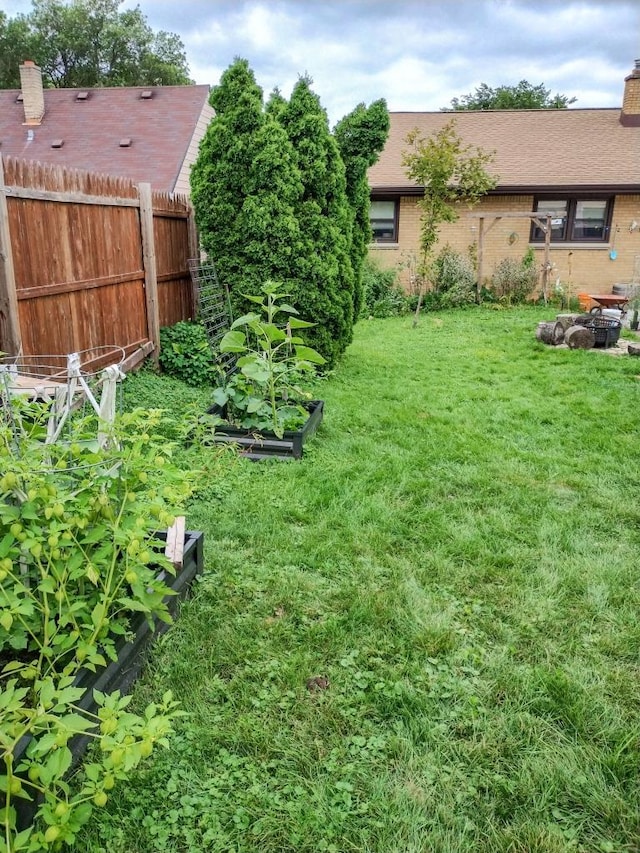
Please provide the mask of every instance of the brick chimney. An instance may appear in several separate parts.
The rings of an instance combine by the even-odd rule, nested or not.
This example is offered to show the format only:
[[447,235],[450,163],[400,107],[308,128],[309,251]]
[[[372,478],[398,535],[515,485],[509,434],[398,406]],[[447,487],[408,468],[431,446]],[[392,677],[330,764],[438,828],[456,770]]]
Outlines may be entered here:
[[41,69],[32,60],[26,60],[19,67],[25,119],[24,124],[35,126],[40,124],[45,112],[44,99]]
[[625,126],[640,126],[640,59],[636,59],[634,68],[630,75],[625,78],[625,86],[620,121]]

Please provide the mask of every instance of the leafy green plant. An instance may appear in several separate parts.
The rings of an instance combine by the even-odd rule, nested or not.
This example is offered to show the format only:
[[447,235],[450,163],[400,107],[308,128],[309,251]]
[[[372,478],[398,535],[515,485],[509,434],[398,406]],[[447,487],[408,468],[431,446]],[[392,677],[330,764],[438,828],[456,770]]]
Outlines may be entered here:
[[[164,598],[172,592],[158,572],[174,572],[157,545],[157,533],[172,523],[174,510],[190,494],[189,474],[171,466],[172,449],[163,438],[155,439],[152,433],[157,417],[137,412],[122,415],[114,427],[111,448],[101,450],[94,438],[95,418],[74,418],[63,443],[43,444],[49,405],[12,400],[10,415],[0,422],[0,614],[0,756],[0,790],[3,794],[1,852],[56,850],[63,843],[72,843],[79,828],[89,819],[93,806],[104,806],[116,781],[124,778],[158,744],[166,745],[174,717],[179,713],[169,692],[141,716],[128,712],[129,697],[96,693],[97,714],[84,711],[78,703],[85,691],[75,681],[82,670],[96,671],[115,659],[137,613],[150,620],[172,621]],[[73,760],[69,742],[77,735],[87,736],[101,745],[85,769],[81,783],[72,788],[67,776]],[[36,823],[19,829],[15,800],[37,800]]]
[[364,296],[362,310],[363,316],[381,318],[400,315],[408,312],[408,299],[404,292],[397,282],[397,271],[393,269],[384,270],[371,259],[367,258],[364,263],[362,279]]
[[[238,354],[237,371],[225,385],[214,390],[214,401],[221,407],[226,407],[227,419],[247,428],[269,429],[281,438],[285,429],[292,429],[304,422],[308,414],[302,403],[306,395],[297,384],[301,378],[315,374],[317,366],[325,363],[325,359],[317,351],[305,345],[302,337],[293,333],[314,325],[295,316],[298,312],[293,306],[281,300],[287,296],[276,282],[268,282],[262,286],[263,296],[246,296],[260,308],[260,313],[251,312],[235,320],[230,330],[223,338],[220,345],[221,352]],[[278,315],[285,315],[286,321],[279,320]]]
[[195,387],[200,387],[211,384],[215,375],[214,359],[204,327],[201,323],[185,321],[181,321],[170,327],[161,327],[160,332],[160,338],[161,348],[159,358],[160,366],[164,372]]
[[495,299],[511,304],[523,303],[534,293],[538,280],[538,274],[535,264],[535,256],[530,248],[522,259],[505,258],[498,263],[491,279],[491,289]]
[[439,307],[445,308],[458,307],[475,302],[476,274],[471,260],[458,252],[447,244],[437,256],[432,267],[432,273],[434,292],[438,297]]

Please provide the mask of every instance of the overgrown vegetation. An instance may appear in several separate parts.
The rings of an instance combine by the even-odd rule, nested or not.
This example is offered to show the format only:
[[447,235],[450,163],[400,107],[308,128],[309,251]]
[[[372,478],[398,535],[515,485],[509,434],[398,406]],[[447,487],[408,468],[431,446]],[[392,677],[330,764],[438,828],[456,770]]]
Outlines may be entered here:
[[204,326],[199,322],[181,321],[172,326],[160,328],[160,341],[161,349],[159,357],[159,365],[165,373],[195,387],[209,387],[216,377],[214,358]]
[[477,275],[471,258],[453,250],[450,246],[445,245],[435,258],[432,268],[433,290],[425,294],[424,304],[426,308],[432,309],[447,308],[455,308],[474,303],[476,299]]
[[357,851],[460,853],[626,853],[638,846],[640,687],[637,676],[639,591],[637,575],[640,448],[631,430],[638,406],[637,364],[630,358],[544,347],[533,339],[537,321],[552,318],[554,311],[528,307],[497,312],[479,309],[428,315],[411,335],[408,317],[361,323],[340,367],[322,386],[326,417],[302,464],[241,462],[214,481],[221,494],[192,503],[189,522],[206,534],[206,576],[174,627],[156,649],[133,701],[139,709],[157,692],[170,688],[191,716],[181,722],[170,752],[160,752],[111,797],[98,822],[75,843],[77,853],[202,853],[305,853]]
[[538,271],[535,264],[535,256],[532,249],[528,249],[521,261],[513,258],[504,258],[497,265],[492,275],[490,287],[490,296],[494,299],[510,304],[521,304],[528,300],[533,294],[538,283]]
[[[95,807],[104,807],[116,783],[123,780],[159,744],[166,746],[177,711],[169,690],[138,714],[130,713],[128,697],[96,692],[97,710],[94,714],[81,701],[86,690],[77,683],[82,672],[101,670],[112,660],[138,617],[171,621],[165,599],[170,590],[159,573],[175,571],[157,548],[157,533],[173,523],[172,514],[191,491],[189,472],[171,465],[171,445],[153,435],[158,414],[129,413],[116,420],[108,447],[97,444],[95,418],[70,417],[62,440],[45,444],[50,404],[17,400],[7,403],[0,429],[0,615],[0,789],[2,796],[0,849],[6,853],[60,849],[62,843],[71,844]],[[72,763],[71,743],[80,734],[101,746],[83,766],[81,782],[72,787],[67,776]],[[22,801],[35,802],[36,822],[19,825],[16,806]]]
[[408,299],[397,280],[397,271],[393,269],[382,269],[373,259],[367,258],[363,266],[363,275],[362,279],[363,293],[362,315],[366,317],[384,318],[407,313],[409,306]]

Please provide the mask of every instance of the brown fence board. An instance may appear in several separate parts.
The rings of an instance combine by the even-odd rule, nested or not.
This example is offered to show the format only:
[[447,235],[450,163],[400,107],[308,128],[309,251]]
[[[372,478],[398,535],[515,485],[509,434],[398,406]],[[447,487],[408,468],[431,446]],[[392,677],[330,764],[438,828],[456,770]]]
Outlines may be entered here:
[[[23,355],[65,354],[74,351],[112,345],[123,347],[128,354],[149,343],[150,335],[146,286],[157,285],[160,325],[168,325],[194,316],[193,296],[188,268],[193,213],[187,198],[152,192],[153,229],[151,254],[155,260],[156,272],[145,269],[141,227],[140,195],[138,187],[125,179],[65,169],[60,167],[6,158],[4,162],[4,184],[0,180],[0,194],[6,206],[13,265],[11,272],[17,300],[17,316],[9,319],[18,323]],[[7,349],[1,337],[4,328],[11,329],[11,324],[0,317],[0,349]],[[0,307],[11,301],[0,292]],[[0,288],[11,291],[0,275]]]

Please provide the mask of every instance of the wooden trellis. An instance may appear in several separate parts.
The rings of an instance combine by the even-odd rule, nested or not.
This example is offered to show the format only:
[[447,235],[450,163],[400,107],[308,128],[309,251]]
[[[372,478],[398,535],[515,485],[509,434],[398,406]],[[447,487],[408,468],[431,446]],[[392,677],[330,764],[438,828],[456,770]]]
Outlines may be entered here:
[[[508,211],[502,212],[498,211],[490,213],[486,212],[468,214],[468,218],[479,219],[478,238],[478,285],[482,287],[483,266],[484,238],[500,219],[506,218],[521,219],[525,218],[533,221],[545,233],[544,250],[544,258],[542,266],[542,286],[543,296],[546,302],[548,292],[549,274],[552,267],[550,256],[552,220],[565,215],[560,212],[549,212],[542,214],[538,212],[518,212]],[[485,221],[488,217],[493,220],[485,230]]]

